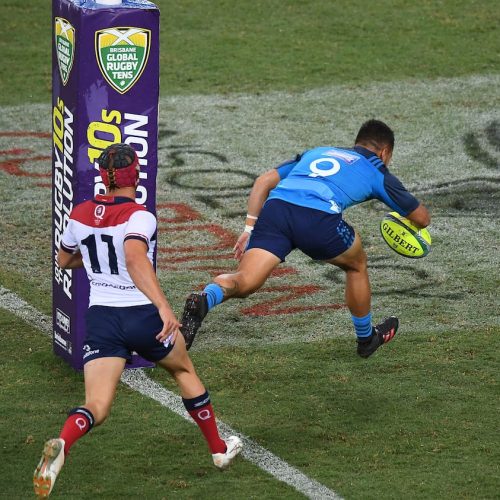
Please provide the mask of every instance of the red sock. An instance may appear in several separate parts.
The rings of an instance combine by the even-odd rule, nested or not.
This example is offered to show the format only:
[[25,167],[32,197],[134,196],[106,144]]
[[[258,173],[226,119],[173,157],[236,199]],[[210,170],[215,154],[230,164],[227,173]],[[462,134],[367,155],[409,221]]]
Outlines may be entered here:
[[225,453],[226,449],[226,443],[220,438],[217,426],[213,409],[207,392],[199,397],[187,400],[183,399],[184,404],[188,412],[198,425],[206,440],[212,454],[219,453]]
[[69,453],[69,450],[74,443],[90,430],[93,426],[94,418],[91,412],[85,408],[76,408],[71,411],[62,429],[59,437],[65,441],[65,446],[64,450],[65,456]]

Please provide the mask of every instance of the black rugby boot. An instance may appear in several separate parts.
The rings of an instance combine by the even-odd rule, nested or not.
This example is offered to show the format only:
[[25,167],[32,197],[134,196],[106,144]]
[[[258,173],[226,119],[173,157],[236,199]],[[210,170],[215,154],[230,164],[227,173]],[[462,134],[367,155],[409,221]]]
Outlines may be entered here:
[[358,355],[364,358],[368,358],[370,356],[382,345],[392,340],[396,333],[398,328],[399,322],[397,317],[392,316],[387,318],[386,318],[372,329],[372,335],[364,342],[358,341],[357,351]]
[[208,312],[208,303],[206,293],[200,293],[192,292],[186,300],[184,309],[181,321],[182,325],[180,330],[185,340],[187,350],[189,350],[193,342],[197,332],[200,327],[203,320]]

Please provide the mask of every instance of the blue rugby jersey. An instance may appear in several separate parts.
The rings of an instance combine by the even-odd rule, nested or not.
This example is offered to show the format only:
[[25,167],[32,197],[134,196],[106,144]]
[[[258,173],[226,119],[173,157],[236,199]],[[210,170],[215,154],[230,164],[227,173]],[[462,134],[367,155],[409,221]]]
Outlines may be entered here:
[[397,177],[390,173],[380,158],[374,153],[363,147],[355,146],[354,148],[320,147],[306,151],[293,160],[276,167],[281,180],[270,193],[268,199],[279,199],[297,205],[320,210],[329,213],[340,213],[349,207],[371,199],[377,199],[383,202],[393,210],[405,216],[418,207],[419,201],[409,193]]

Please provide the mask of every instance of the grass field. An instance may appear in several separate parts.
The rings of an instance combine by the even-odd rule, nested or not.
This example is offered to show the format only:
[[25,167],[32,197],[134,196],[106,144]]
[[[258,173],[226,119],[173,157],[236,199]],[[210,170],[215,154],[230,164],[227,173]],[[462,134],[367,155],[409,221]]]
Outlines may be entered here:
[[[222,420],[312,478],[347,499],[391,498],[498,499],[499,482],[498,402],[499,266],[500,72],[499,11],[495,2],[330,2],[158,1],[162,14],[162,59],[158,187],[160,281],[178,312],[188,291],[205,283],[219,271],[236,267],[226,255],[243,222],[246,197],[254,176],[306,148],[324,144],[350,145],[361,121],[374,116],[386,120],[397,131],[393,170],[432,210],[433,252],[417,263],[400,258],[384,245],[377,226],[386,208],[375,202],[351,209],[345,217],[360,231],[369,255],[375,319],[394,313],[402,318],[401,336],[367,361],[356,358],[349,316],[343,307],[343,273],[294,253],[261,292],[244,301],[228,302],[209,315],[191,354]],[[50,312],[50,148],[50,3],[45,0],[2,1],[0,47],[10,69],[0,77],[0,189],[0,283],[46,315]],[[242,458],[228,474],[214,472],[204,442],[194,427],[158,404],[121,385],[110,421],[76,445],[55,489],[53,498],[303,498],[301,494]],[[44,440],[58,431],[67,410],[82,400],[82,377],[52,355],[50,340],[32,324],[0,307],[1,377],[2,498],[27,498],[31,493],[31,476]],[[175,388],[159,370],[147,370],[148,376],[174,392]],[[22,157],[23,175],[12,175],[11,164]],[[8,132],[25,132],[14,138]]]

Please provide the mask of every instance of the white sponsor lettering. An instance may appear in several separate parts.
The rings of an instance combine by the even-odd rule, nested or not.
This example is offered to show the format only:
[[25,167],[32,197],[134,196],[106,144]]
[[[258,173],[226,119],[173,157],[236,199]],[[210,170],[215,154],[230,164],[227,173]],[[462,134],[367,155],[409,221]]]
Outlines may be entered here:
[[112,73],[113,79],[117,80],[122,79],[130,79],[132,78],[134,74],[133,71],[112,71]]
[[55,331],[54,332],[54,338],[55,342],[65,349],[67,349],[67,342],[60,334]]
[[94,350],[86,350],[88,351],[84,354],[83,359],[85,359],[90,356],[96,354],[97,354],[101,351],[98,349]]
[[56,312],[56,325],[67,334],[70,334],[70,317],[63,312],[59,309],[57,307]]
[[[115,142],[123,142],[130,145],[136,151],[141,169],[139,176],[142,181],[148,179],[148,173],[144,168],[148,166],[148,161],[147,156],[149,152],[149,135],[147,127],[149,120],[148,115],[141,115],[130,113],[122,113],[116,110],[102,110],[102,122],[92,122],[89,126],[88,130],[89,146],[89,160],[94,163],[94,167],[99,173],[99,164],[95,161],[99,156],[103,147],[102,140],[95,136],[96,132],[109,134],[113,136],[113,140],[107,145],[110,145]],[[136,202],[143,205],[147,203],[148,195],[147,190],[145,186],[139,185],[136,192]],[[97,174],[94,180],[94,194],[105,194],[105,188],[101,176]],[[122,124],[122,115],[123,117],[123,133],[118,125]],[[121,75],[117,78],[127,78],[132,76]]]
[[[125,137],[124,142],[134,148],[139,159],[139,164],[141,167],[141,171],[139,175],[141,180],[146,180],[148,177],[147,171],[143,171],[142,168],[148,166],[147,156],[149,151],[148,138],[148,131],[146,127],[148,123],[149,119],[147,115],[140,115],[128,113],[124,113],[124,119],[128,121],[125,125],[124,130]],[[148,196],[147,190],[145,186],[139,185],[136,192],[136,202],[140,204],[146,204]]]
[[72,299],[72,271],[68,269],[60,269],[56,257],[61,241],[62,235],[67,225],[70,213],[73,207],[73,199],[74,195],[72,183],[73,177],[73,137],[74,133],[73,128],[74,117],[72,112],[66,107],[62,99],[58,98],[57,104],[53,109],[53,136],[54,158],[53,206],[54,214],[53,218],[54,230],[54,275],[56,283],[61,287],[68,298]]

